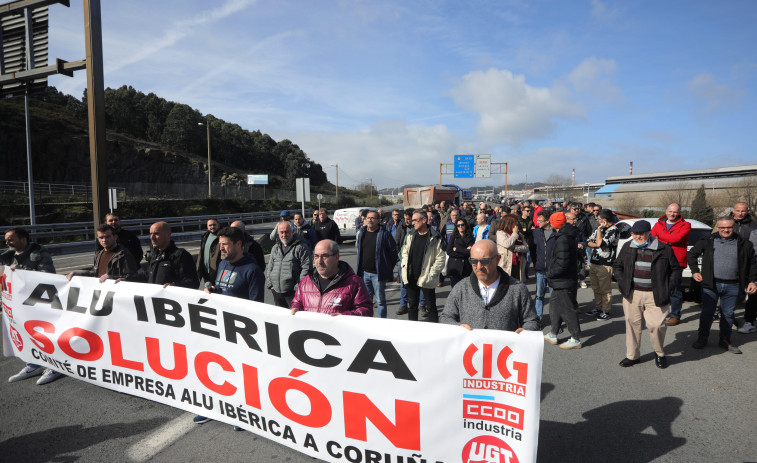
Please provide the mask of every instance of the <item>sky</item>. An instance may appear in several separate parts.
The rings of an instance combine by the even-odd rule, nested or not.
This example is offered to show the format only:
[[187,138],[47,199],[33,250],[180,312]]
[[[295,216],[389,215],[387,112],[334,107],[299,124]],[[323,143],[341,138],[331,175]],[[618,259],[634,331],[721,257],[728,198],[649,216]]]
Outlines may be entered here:
[[[570,178],[575,168],[575,183],[602,183],[608,176],[627,175],[632,161],[635,174],[757,163],[757,34],[755,1],[644,1],[370,0],[297,1],[231,0],[102,0],[102,21],[105,87],[127,86],[193,107],[199,111],[295,143],[322,166],[333,184],[338,163],[340,185],[350,187],[369,180],[379,188],[440,182],[440,168],[452,174],[454,154],[490,154],[492,163],[508,163],[508,183],[537,182],[554,175]],[[85,58],[82,3],[74,0],[70,7],[50,6],[50,57],[72,61]],[[55,76],[48,80],[61,91],[81,98],[87,82],[82,70],[73,77]],[[505,184],[504,174],[465,180],[444,174],[441,181],[468,187]]]

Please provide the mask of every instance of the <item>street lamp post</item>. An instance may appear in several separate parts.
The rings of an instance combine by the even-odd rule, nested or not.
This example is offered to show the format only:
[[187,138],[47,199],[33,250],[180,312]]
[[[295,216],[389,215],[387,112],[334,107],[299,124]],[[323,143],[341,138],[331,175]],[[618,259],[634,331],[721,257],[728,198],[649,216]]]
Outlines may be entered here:
[[199,122],[197,126],[206,126],[207,132],[207,142],[208,164],[208,197],[212,199],[212,190],[211,159],[211,147],[210,134],[210,130],[209,117],[205,123]]
[[336,205],[338,208],[338,164],[334,163],[336,164],[332,164],[328,165],[331,167],[335,167],[336,169]]

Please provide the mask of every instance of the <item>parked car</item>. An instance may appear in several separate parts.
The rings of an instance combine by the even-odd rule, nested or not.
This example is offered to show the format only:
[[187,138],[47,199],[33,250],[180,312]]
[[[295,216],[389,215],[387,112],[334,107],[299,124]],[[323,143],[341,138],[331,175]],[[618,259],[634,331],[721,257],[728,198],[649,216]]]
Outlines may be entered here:
[[[713,232],[713,228],[699,221],[690,219],[685,220],[691,224],[691,231],[689,235],[687,250],[690,250],[700,239],[709,235]],[[645,220],[649,222],[653,228],[659,219],[653,218],[642,218],[640,219],[627,219],[619,221],[617,225],[620,231],[618,246],[618,251],[628,241],[631,239],[630,229],[635,222],[641,220]],[[682,278],[682,289],[685,291],[695,291],[698,286],[692,284],[693,281],[691,271],[688,266],[683,269]],[[699,259],[701,266],[701,255]]]

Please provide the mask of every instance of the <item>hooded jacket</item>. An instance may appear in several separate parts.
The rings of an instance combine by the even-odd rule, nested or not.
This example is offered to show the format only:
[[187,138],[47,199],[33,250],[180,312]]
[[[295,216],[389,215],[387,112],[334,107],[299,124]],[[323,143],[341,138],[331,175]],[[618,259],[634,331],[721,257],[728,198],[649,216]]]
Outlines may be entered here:
[[43,272],[46,273],[56,273],[50,253],[45,247],[33,242],[29,242],[27,246],[22,253],[18,254],[13,250],[10,249],[0,254],[0,264],[10,266],[16,263],[18,269]]
[[553,233],[554,245],[548,263],[546,274],[549,282],[549,286],[555,289],[571,289],[577,286],[578,275],[577,256],[578,231],[572,224],[566,223],[559,230],[555,230]]
[[[376,268],[371,270],[370,273],[376,273],[380,281],[394,281],[394,271],[398,258],[396,243],[390,232],[386,231],[383,227],[379,226],[377,230],[375,256]],[[362,252],[364,238],[367,227],[362,227],[359,231],[356,242],[357,252],[357,265],[359,278],[363,276],[362,261]]]
[[[646,248],[654,252],[651,265],[652,292],[656,307],[662,307],[670,304],[670,295],[673,288],[677,287],[680,282],[680,276],[678,260],[672,247],[652,237]],[[633,280],[635,263],[637,258],[637,247],[632,247],[633,240],[628,240],[619,251],[617,258],[613,264],[613,273],[618,284],[619,293],[626,299],[630,299],[633,288]]]
[[681,216],[672,226],[669,231],[667,227],[667,216],[663,215],[655,224],[651,231],[651,235],[655,237],[660,241],[671,247],[678,261],[680,268],[685,268],[687,265],[687,260],[688,240],[692,225]]
[[[417,279],[416,284],[420,287],[429,289],[437,287],[438,278],[445,264],[445,252],[442,242],[441,236],[436,229],[429,227],[428,232],[430,236],[426,244],[422,261],[421,275],[416,275]],[[405,244],[402,248],[401,269],[403,282],[408,285],[408,270],[412,264],[409,259],[413,241],[417,235],[417,231],[406,235]]]
[[276,292],[281,294],[288,293],[295,290],[299,282],[308,275],[313,266],[312,254],[307,246],[298,235],[293,235],[292,241],[288,246],[284,246],[279,239],[272,247],[268,264],[265,270],[265,288],[272,288]]
[[304,278],[300,282],[291,304],[293,309],[329,314],[338,313],[344,315],[373,316],[373,300],[369,296],[366,285],[354,272],[346,262],[339,261],[337,275],[324,289],[319,287],[319,279],[315,268]]

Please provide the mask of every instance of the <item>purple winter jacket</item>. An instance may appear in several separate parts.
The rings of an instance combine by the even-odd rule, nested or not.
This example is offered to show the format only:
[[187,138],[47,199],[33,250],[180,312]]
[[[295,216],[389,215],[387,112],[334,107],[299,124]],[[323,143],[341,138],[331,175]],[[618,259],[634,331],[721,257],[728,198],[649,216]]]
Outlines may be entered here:
[[358,277],[347,263],[340,261],[339,265],[338,276],[321,292],[316,281],[318,278],[315,274],[315,268],[304,278],[300,281],[291,304],[294,309],[328,314],[339,313],[344,315],[373,316],[373,301],[369,296],[367,288],[363,280]]

